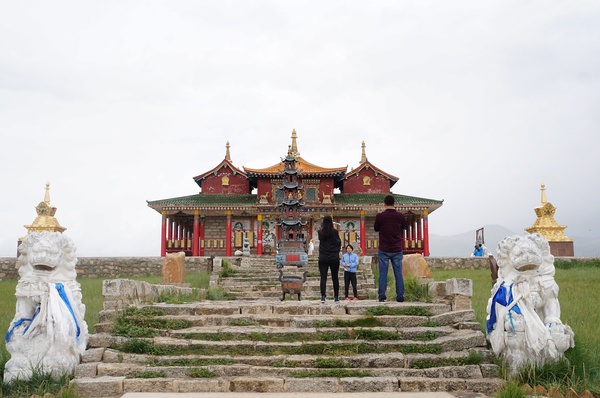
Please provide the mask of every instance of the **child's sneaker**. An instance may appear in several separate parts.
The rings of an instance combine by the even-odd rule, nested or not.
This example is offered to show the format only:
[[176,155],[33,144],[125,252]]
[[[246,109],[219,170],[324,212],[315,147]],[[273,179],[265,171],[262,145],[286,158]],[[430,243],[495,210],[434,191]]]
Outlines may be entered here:
[[321,296],[321,301],[323,304],[326,300],[326,296]]
[[354,297],[353,301],[358,301],[359,300],[358,297]]
[[346,296],[345,301],[350,301],[349,297],[347,297]]

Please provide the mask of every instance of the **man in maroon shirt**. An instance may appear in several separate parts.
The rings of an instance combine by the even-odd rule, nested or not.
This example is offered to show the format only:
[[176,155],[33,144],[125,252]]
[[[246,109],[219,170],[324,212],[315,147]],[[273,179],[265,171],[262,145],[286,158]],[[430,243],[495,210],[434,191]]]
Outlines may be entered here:
[[406,226],[406,222],[403,214],[395,210],[395,200],[393,195],[387,195],[384,199],[385,210],[377,214],[375,218],[374,230],[379,233],[378,264],[379,268],[378,291],[378,301],[383,303],[387,299],[386,295],[389,264],[391,260],[395,280],[396,294],[396,301],[400,302],[404,302],[404,282],[402,274],[402,261],[403,259],[402,246],[403,233]]

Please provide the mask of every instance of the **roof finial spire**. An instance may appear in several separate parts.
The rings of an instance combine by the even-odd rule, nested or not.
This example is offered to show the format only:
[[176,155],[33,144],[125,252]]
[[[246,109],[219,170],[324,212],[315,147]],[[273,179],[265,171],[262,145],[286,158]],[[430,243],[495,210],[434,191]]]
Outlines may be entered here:
[[291,151],[293,156],[295,157],[298,155],[298,151],[296,139],[297,139],[297,134],[295,129],[293,129],[291,139],[292,137]]
[[542,205],[547,203],[546,195],[545,190],[545,185],[543,182],[541,185],[541,201]]
[[46,183],[45,191],[44,202],[47,204],[51,203],[50,202],[50,198],[49,189],[50,183],[48,180]]
[[226,151],[225,158],[226,160],[231,162],[230,151],[230,144],[228,140],[226,143]]
[[361,163],[365,162],[367,159],[366,155],[366,151],[365,149],[366,147],[364,139],[362,142],[362,148]]

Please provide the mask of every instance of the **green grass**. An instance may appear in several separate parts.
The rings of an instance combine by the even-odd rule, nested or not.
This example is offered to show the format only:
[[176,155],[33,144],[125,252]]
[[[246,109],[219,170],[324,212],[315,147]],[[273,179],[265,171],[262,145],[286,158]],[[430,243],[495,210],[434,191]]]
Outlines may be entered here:
[[[559,385],[561,389],[572,388],[578,392],[588,389],[596,394],[600,393],[600,332],[600,311],[595,311],[597,292],[600,282],[600,261],[575,262],[565,262],[558,260],[555,265],[557,269],[555,278],[560,288],[561,320],[571,326],[575,333],[575,348],[568,350],[565,356],[570,362],[550,365],[545,369],[527,369],[519,374],[518,379],[510,379],[505,388],[498,393],[498,397],[521,397],[523,383],[538,383],[548,387]],[[452,278],[465,278],[473,280],[473,294],[472,305],[478,322],[485,325],[486,307],[492,288],[489,270],[484,269],[470,270],[432,270],[434,279],[440,281]],[[2,385],[2,397],[30,396],[35,393],[41,396],[50,391],[57,397],[74,397],[73,392],[67,388],[68,380],[56,384],[36,379],[34,383],[17,386]],[[98,321],[98,315],[102,308],[102,278],[79,278],[83,295],[83,302],[86,306],[86,320],[90,333]],[[372,344],[347,344],[343,350],[326,343],[291,351],[290,355],[304,353],[336,356],[360,353],[377,352],[377,346]],[[17,280],[0,280],[0,300],[3,304],[0,313],[0,326],[7,330],[14,316],[16,300],[14,295]],[[189,273],[185,280],[195,288],[203,289],[203,299],[234,299],[221,289],[208,288],[208,273]],[[325,321],[315,327],[336,327],[377,326],[377,315],[385,315],[385,311],[375,310],[376,314],[359,320],[341,324]],[[161,356],[171,351],[167,347],[155,346],[142,340],[137,340],[128,347],[133,352],[151,352]],[[420,346],[404,346],[403,352],[415,352],[436,351],[436,346],[425,349]],[[0,345],[0,372],[9,357],[3,341]],[[154,283],[162,283],[162,276],[131,278]],[[189,362],[189,366],[211,365],[212,360],[204,359],[197,362]],[[393,276],[388,285],[388,298],[394,299]],[[205,374],[206,370],[201,368],[197,377],[214,377]],[[262,355],[274,355],[278,352],[266,352]],[[427,367],[427,362],[419,365]],[[223,355],[235,355],[228,352]]]
[[2,383],[0,392],[0,396],[5,397],[17,397],[37,395],[42,396],[47,392],[52,392],[56,397],[67,398],[76,396],[69,387],[69,381],[72,377],[67,374],[63,375],[60,379],[56,380],[42,370],[34,370],[33,374],[30,380],[14,380],[10,383]]
[[193,368],[195,369],[191,369],[188,373],[188,376],[192,378],[212,378],[216,376],[217,375],[213,372],[207,369],[203,368]]
[[420,307],[404,307],[400,308],[392,307],[382,306],[373,307],[366,310],[365,313],[366,315],[375,316],[380,316],[387,315],[398,316],[402,315],[409,316],[432,316],[433,314],[428,310],[424,308]]
[[295,371],[290,373],[290,377],[299,378],[307,378],[330,377],[340,378],[343,377],[371,377],[373,372],[369,371],[350,369],[313,369],[315,370]]
[[[567,369],[562,364],[548,365],[552,370],[546,371],[542,369],[537,371],[525,370],[530,375],[520,375],[521,380],[537,380],[547,388],[559,380],[563,387],[570,387],[579,392],[588,389],[596,394],[600,393],[600,328],[600,311],[597,311],[597,292],[600,285],[600,261],[572,262],[556,261],[556,270],[555,279],[560,289],[558,297],[561,307],[561,318],[562,322],[571,326],[575,335],[575,347],[564,353],[570,364]],[[487,302],[491,295],[491,280],[490,271],[486,269],[474,270],[436,270],[432,271],[434,279],[439,281],[459,277],[473,280],[473,291],[472,306],[475,312],[477,322],[481,323],[483,331],[485,323]],[[555,373],[556,378],[550,379],[537,376],[530,378],[531,374],[535,375]]]
[[[69,398],[76,397],[75,393],[68,387],[70,378],[67,374],[59,380],[54,380],[41,372],[37,372],[30,381],[18,381],[8,384],[3,383],[0,396],[7,398],[36,395],[42,396],[46,393],[50,393],[59,398]],[[98,315],[103,309],[102,287],[104,278],[78,278],[82,291],[82,302],[86,306],[85,319],[88,326],[88,330],[91,334],[98,321]],[[0,301],[2,305],[0,312],[0,328],[8,330],[15,314],[16,302],[15,291],[18,280],[0,280]],[[210,275],[206,272],[191,272],[186,275],[185,282],[198,289],[208,289]],[[6,350],[4,338],[0,346],[0,373],[3,374],[5,365],[10,356]],[[128,277],[128,279],[141,280],[154,284],[162,284],[162,276],[145,276],[143,277]],[[226,295],[219,293],[221,297]]]
[[145,339],[133,338],[122,344],[111,346],[112,349],[128,353],[154,355],[158,356],[169,355],[173,356],[184,355],[225,356],[246,356],[261,355],[265,356],[286,355],[320,355],[337,356],[363,354],[397,352],[406,353],[423,353],[438,354],[442,352],[442,347],[437,344],[406,344],[390,346],[381,345],[377,342],[366,341],[362,342],[350,342],[339,344],[325,342],[321,343],[310,343],[298,345],[254,345],[244,344],[221,346],[206,344],[195,344],[183,346],[179,345],[157,345]]

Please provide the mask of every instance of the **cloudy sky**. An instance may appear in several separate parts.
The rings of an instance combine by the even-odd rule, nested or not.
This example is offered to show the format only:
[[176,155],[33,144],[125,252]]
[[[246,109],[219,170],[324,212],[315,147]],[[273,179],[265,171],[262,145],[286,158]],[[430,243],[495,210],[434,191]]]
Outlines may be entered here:
[[535,222],[534,207],[540,205],[540,184],[546,183],[548,200],[557,207],[556,220],[570,237],[600,237],[600,185],[598,181],[600,98],[600,3],[593,1],[346,1],[90,1],[2,1],[0,16],[0,256],[15,256],[16,242],[36,216],[35,207],[44,197],[45,182],[50,181],[51,204],[58,208],[57,217],[77,246],[79,257],[159,255],[160,215],[146,206],[146,201],[198,193],[192,177],[215,167],[225,156],[225,143],[230,140],[232,160],[237,167],[269,167],[285,155],[292,129],[297,129],[299,152],[307,160],[325,167],[358,166],[363,139],[370,162],[399,178],[392,192],[443,200],[445,205],[430,216],[430,233],[442,235],[460,234],[492,223],[520,233]]

